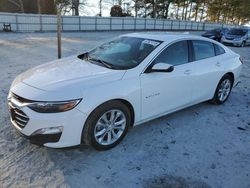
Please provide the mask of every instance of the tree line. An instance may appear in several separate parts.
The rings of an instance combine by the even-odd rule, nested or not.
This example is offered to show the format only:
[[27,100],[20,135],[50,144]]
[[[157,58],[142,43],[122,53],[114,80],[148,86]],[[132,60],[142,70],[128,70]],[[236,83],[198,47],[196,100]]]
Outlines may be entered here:
[[[110,9],[110,16],[129,16],[149,18],[174,19],[181,20],[206,21],[227,23],[228,24],[244,24],[250,21],[250,4],[249,0],[98,0],[96,7],[100,8],[96,16],[102,16],[103,9]],[[0,12],[36,13],[41,14],[56,14],[56,6],[60,5],[63,14],[69,14],[78,16],[82,12],[90,8],[87,0],[32,0],[32,4],[30,0],[0,0]]]

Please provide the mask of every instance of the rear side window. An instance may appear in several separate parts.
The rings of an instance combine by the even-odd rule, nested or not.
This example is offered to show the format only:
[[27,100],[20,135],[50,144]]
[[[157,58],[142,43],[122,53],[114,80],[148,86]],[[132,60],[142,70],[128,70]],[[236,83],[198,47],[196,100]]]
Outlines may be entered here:
[[220,55],[225,53],[225,50],[223,48],[216,44],[214,44],[215,52],[216,55]]
[[155,64],[160,63],[165,63],[170,64],[174,66],[183,64],[188,63],[189,59],[188,58],[188,45],[187,41],[180,41],[173,44],[172,44],[161,52],[159,56],[154,60]]
[[196,61],[199,60],[207,58],[213,57],[215,56],[215,52],[213,44],[210,42],[198,40],[194,40],[192,41],[193,45],[195,59]]

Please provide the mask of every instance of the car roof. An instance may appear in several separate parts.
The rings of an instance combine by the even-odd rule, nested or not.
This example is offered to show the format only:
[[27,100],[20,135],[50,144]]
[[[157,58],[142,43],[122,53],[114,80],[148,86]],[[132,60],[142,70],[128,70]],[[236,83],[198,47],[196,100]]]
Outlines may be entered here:
[[204,40],[208,40],[205,38],[200,36],[194,35],[187,33],[180,33],[156,32],[149,32],[145,33],[131,33],[123,35],[121,36],[124,37],[128,37],[143,38],[153,40],[161,41],[166,42],[170,42],[182,39],[191,40],[195,39]]

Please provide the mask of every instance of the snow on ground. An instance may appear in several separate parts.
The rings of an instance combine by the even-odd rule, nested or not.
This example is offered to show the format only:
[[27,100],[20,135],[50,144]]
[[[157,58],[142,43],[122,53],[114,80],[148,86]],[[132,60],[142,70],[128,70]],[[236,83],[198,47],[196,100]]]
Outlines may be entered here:
[[[123,142],[114,149],[103,152],[99,152],[84,146],[73,149],[51,149],[30,144],[26,139],[18,135],[9,120],[6,101],[7,94],[12,80],[20,73],[27,69],[51,60],[56,59],[56,42],[55,33],[25,33],[21,34],[5,33],[0,33],[0,187],[132,187],[210,187],[245,188],[250,187],[250,65],[250,47],[238,48],[231,48],[243,56],[245,61],[241,76],[242,82],[237,88],[233,89],[232,94],[227,103],[220,106],[211,105],[207,103],[203,103],[143,124],[130,130]],[[110,38],[121,34],[121,32],[95,32],[91,33],[63,33],[63,57],[89,49]],[[238,130],[239,126],[245,130]]]

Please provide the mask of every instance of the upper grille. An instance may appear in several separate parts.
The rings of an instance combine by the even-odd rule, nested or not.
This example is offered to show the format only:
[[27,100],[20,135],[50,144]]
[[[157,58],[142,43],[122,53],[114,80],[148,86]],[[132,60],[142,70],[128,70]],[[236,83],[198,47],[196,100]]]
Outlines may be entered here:
[[14,108],[10,107],[11,118],[14,123],[16,123],[16,125],[22,129],[25,127],[29,120],[29,117],[21,110],[17,108]]
[[22,129],[26,126],[29,120],[29,117],[22,111],[20,107],[12,102],[12,100],[14,101],[15,100],[19,102],[20,103],[24,103],[29,101],[12,93],[11,96],[14,99],[11,99],[8,102],[11,118],[11,119],[15,125]]

